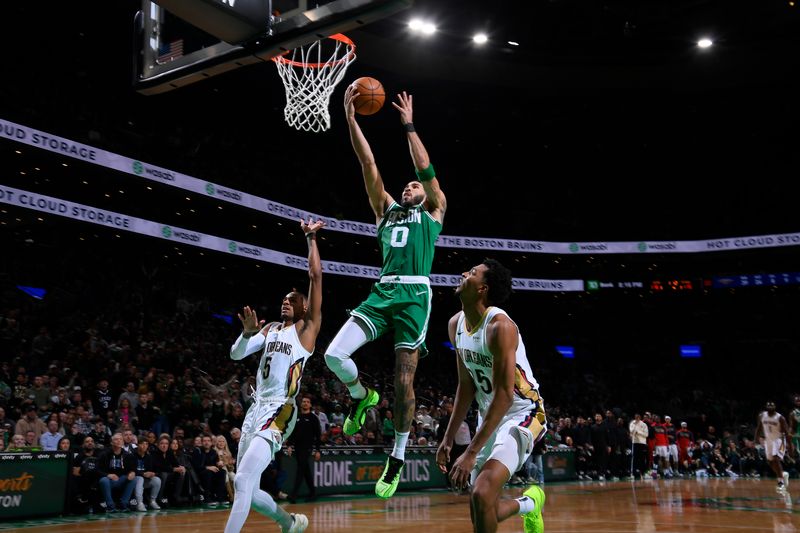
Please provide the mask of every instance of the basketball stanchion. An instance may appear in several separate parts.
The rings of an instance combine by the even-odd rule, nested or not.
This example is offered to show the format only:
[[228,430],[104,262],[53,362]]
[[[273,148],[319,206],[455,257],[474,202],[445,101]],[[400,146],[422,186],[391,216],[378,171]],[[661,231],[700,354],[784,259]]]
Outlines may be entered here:
[[298,130],[318,132],[328,130],[330,126],[329,100],[334,88],[342,79],[348,66],[356,59],[354,42],[342,34],[336,34],[300,47],[273,58],[284,85],[286,97],[286,105],[284,109],[284,116],[287,123]]

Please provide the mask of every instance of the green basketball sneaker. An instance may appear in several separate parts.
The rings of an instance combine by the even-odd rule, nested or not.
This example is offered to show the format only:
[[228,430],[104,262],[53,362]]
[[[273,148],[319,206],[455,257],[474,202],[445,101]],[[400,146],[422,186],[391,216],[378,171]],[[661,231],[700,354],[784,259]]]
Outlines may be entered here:
[[523,515],[523,528],[525,533],[544,533],[544,524],[542,516],[542,511],[546,497],[544,492],[538,485],[533,485],[522,494],[534,500],[535,504],[534,510]]
[[344,434],[349,436],[355,434],[360,430],[365,420],[366,412],[368,409],[378,404],[380,397],[376,391],[368,388],[366,397],[360,400],[356,403],[351,403],[350,410],[344,422],[343,429]]
[[386,499],[390,498],[395,492],[399,484],[404,461],[393,457],[389,456],[384,470],[375,487],[375,494],[380,497]]

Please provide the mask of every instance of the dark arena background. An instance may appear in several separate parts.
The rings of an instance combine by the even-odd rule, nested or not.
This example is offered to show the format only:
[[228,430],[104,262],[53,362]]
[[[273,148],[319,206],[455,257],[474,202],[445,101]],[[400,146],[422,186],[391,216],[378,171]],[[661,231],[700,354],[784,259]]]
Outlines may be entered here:
[[[796,434],[800,405],[800,235],[797,168],[800,151],[800,7],[792,0],[507,0],[500,2],[395,2],[393,9],[340,16],[358,55],[330,96],[330,130],[298,131],[284,122],[285,90],[264,42],[243,41],[236,69],[201,74],[211,63],[190,64],[196,83],[146,81],[146,1],[107,2],[11,3],[5,7],[0,72],[0,514],[0,530],[63,531],[222,531],[231,510],[232,487],[217,499],[192,480],[158,509],[106,513],[97,488],[73,471],[86,434],[108,447],[112,433],[129,431],[127,442],[177,436],[188,462],[197,435],[221,436],[234,455],[256,368],[255,358],[231,361],[230,347],[242,330],[237,314],[250,305],[265,321],[278,320],[284,294],[309,287],[300,215],[325,218],[317,243],[324,264],[322,328],[300,385],[321,417],[321,458],[311,464],[317,496],[293,491],[298,465],[290,441],[262,477],[261,484],[287,511],[308,515],[308,531],[471,531],[468,494],[450,491],[434,460],[457,386],[456,355],[448,339],[447,322],[461,307],[454,290],[463,272],[491,257],[512,269],[515,291],[504,308],[519,326],[549,421],[538,464],[514,473],[502,496],[515,499],[531,484],[540,484],[548,497],[543,513],[546,532],[798,531],[797,450],[788,450],[782,462],[789,485],[779,492],[755,423],[771,400]],[[357,438],[341,434],[351,398],[323,359],[324,350],[376,280],[382,262],[360,166],[352,150],[342,102],[346,86],[363,75],[381,80],[388,101],[376,115],[358,117],[389,193],[396,198],[415,176],[404,131],[392,102],[404,90],[414,97],[414,123],[449,203],[432,267],[433,303],[426,343],[430,354],[419,362],[415,383],[417,410],[406,457],[411,457],[395,497],[384,501],[372,489],[393,439],[386,413],[394,403],[392,336],[368,344],[354,355],[364,382],[389,401],[375,409]],[[692,433],[671,469],[652,464],[634,473],[629,425],[635,414],[657,415]],[[150,52],[157,71],[220,42],[167,12],[158,44]],[[288,47],[330,27],[283,31],[275,25],[275,46]],[[253,511],[242,531],[277,529],[273,521]],[[52,453],[49,420],[69,442]],[[521,518],[501,522],[499,531],[524,531]],[[473,404],[466,421],[475,435],[478,409]],[[149,395],[147,411],[123,407]]]

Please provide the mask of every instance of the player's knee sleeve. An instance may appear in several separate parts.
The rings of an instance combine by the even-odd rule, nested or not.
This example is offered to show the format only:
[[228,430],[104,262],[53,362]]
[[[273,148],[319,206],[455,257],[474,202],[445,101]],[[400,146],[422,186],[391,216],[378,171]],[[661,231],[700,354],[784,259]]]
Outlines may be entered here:
[[366,343],[368,339],[365,329],[351,317],[344,325],[337,334],[326,350],[325,355],[325,360],[327,365],[342,382],[349,383],[355,381],[358,377],[358,370],[354,362],[352,361],[351,356],[355,351]]

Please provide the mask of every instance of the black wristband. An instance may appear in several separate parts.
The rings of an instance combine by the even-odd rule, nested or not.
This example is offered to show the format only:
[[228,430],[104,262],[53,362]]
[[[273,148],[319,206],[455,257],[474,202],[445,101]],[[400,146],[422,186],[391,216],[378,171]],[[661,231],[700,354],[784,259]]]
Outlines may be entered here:
[[404,128],[406,132],[414,132],[416,131],[413,123],[411,122],[407,122],[409,123],[404,124]]

